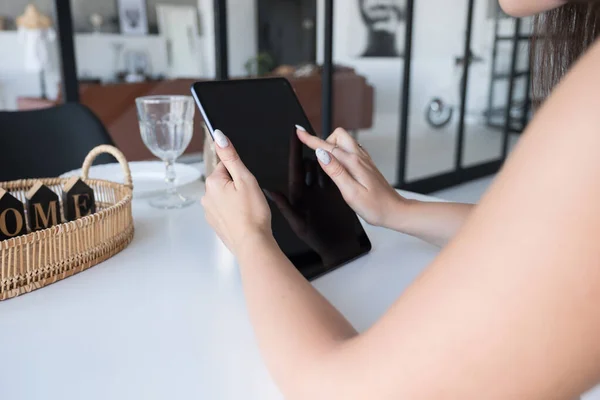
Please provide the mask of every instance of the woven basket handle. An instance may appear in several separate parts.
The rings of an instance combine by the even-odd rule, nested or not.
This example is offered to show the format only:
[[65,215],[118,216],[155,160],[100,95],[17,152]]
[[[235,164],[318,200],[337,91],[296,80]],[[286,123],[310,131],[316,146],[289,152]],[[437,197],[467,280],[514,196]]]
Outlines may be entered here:
[[89,170],[93,162],[97,156],[103,153],[108,153],[115,157],[121,166],[123,170],[125,179],[124,180],[125,185],[132,189],[133,186],[131,172],[128,163],[123,154],[120,150],[113,146],[107,145],[100,145],[91,150],[85,159],[83,164],[82,171],[82,176],[83,180],[88,179]]

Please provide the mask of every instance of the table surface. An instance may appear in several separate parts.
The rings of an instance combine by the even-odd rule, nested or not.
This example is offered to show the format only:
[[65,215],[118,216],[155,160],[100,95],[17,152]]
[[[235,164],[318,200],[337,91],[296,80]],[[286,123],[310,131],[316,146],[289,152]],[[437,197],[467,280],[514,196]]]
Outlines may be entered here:
[[[157,399],[226,399],[265,400],[282,398],[260,358],[246,310],[239,273],[234,259],[208,226],[199,203],[183,210],[163,211],[150,208],[145,199],[134,200],[135,237],[129,247],[111,259],[86,271],[37,291],[0,303],[0,397],[6,399],[106,400]],[[411,237],[379,228],[366,226],[373,245],[371,253],[314,281],[314,286],[342,311],[359,330],[364,330],[380,317],[392,303],[438,253],[436,248]],[[187,193],[199,197],[204,187],[198,182],[184,189]]]

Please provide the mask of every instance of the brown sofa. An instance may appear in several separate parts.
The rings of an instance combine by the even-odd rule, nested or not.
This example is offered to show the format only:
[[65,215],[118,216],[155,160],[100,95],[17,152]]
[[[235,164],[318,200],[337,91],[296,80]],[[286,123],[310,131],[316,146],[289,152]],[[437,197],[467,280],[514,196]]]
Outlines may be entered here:
[[[173,94],[190,94],[190,87],[197,80],[191,79],[177,79],[152,82],[125,84],[84,84],[80,86],[81,102],[90,108],[100,119],[107,128],[115,143],[130,161],[154,158],[144,145],[140,136],[134,99],[141,96]],[[372,127],[374,93],[372,87],[367,84],[366,79],[350,71],[345,71],[334,74],[334,113],[333,120],[334,126],[341,126],[351,130],[366,129]],[[321,128],[321,78],[317,75],[303,78],[289,78],[311,123],[318,133]],[[201,113],[196,113],[193,139],[185,153],[197,153],[202,151],[203,140],[202,121]],[[20,98],[18,102],[19,109],[41,108],[53,105],[55,102],[29,98]]]

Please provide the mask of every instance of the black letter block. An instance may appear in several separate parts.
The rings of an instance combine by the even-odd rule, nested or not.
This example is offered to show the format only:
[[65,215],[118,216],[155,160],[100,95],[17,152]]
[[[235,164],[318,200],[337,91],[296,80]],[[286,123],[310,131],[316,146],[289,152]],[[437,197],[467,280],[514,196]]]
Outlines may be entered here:
[[48,228],[59,223],[60,216],[59,209],[59,200],[58,195],[49,188],[40,182],[37,182],[26,195],[26,204],[28,215],[29,226],[31,231],[35,231]]
[[75,220],[79,218],[93,214],[96,210],[95,198],[93,190],[80,179],[76,177],[72,177],[65,185],[63,189],[63,199],[64,215],[66,220],[71,221]]
[[0,240],[3,240],[28,233],[25,221],[25,216],[23,204],[16,198],[4,190],[0,188]]

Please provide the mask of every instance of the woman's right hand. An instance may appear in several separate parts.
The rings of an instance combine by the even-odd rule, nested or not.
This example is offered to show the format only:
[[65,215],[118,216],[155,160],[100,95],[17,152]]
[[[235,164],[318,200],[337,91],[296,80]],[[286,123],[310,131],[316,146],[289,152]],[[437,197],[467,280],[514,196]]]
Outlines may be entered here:
[[354,211],[370,224],[394,229],[392,221],[397,220],[409,202],[398,194],[386,180],[377,168],[368,153],[342,128],[337,128],[325,141],[313,135],[298,127],[297,134],[300,140],[311,149],[316,150],[317,157],[322,168],[331,178],[339,189],[344,199]]

